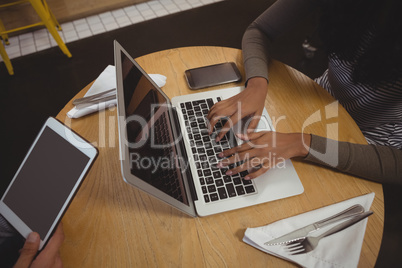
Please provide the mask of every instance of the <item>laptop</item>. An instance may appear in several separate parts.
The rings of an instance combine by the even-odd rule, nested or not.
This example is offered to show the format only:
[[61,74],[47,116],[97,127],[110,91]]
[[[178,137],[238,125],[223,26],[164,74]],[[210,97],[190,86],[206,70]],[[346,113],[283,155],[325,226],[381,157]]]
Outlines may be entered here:
[[[242,87],[236,87],[197,93],[169,98],[165,94],[118,42],[114,41],[115,64],[116,70],[118,122],[121,170],[123,178],[126,182],[191,216],[206,216],[246,207],[301,194],[304,190],[290,159],[252,180],[243,180],[248,171],[230,176],[225,175],[227,169],[221,169],[216,166],[219,152],[241,143],[233,133],[241,130],[242,124],[238,124],[219,142],[214,142],[214,133],[210,136],[206,128],[208,123],[205,118],[209,109],[214,103],[228,98],[242,91]],[[257,130],[274,130],[268,113],[265,108]],[[221,127],[224,122],[219,122],[216,127]]]

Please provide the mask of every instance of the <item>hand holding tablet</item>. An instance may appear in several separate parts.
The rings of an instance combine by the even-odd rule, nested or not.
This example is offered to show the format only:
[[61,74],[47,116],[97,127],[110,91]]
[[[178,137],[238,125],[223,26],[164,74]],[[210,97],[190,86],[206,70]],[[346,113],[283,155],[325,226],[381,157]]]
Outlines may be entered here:
[[23,247],[20,252],[20,255],[17,261],[13,267],[16,268],[24,268],[28,267],[33,268],[54,268],[63,267],[62,261],[60,257],[59,251],[62,244],[64,240],[64,234],[61,222],[53,234],[44,248],[36,258],[35,257],[37,254],[39,248],[40,240],[38,233],[30,233]]
[[73,198],[91,165],[97,156],[97,149],[54,118],[49,118],[42,128],[6,191],[0,201],[0,214],[26,239],[30,233],[37,232],[40,237],[40,244],[39,249],[41,250],[51,236]]

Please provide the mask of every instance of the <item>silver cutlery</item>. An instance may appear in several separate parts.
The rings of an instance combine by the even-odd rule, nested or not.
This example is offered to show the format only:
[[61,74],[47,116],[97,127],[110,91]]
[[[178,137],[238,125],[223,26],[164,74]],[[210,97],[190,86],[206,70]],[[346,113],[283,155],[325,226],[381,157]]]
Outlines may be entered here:
[[76,108],[79,109],[85,108],[101,102],[105,102],[111,100],[116,99],[116,96],[114,95],[108,95],[110,96],[101,97],[103,98],[98,98],[93,100],[89,100],[85,102],[83,102],[76,104],[75,105]]
[[106,99],[110,97],[115,98],[115,95],[106,95],[108,94],[116,91],[116,89],[115,88],[95,94],[91,95],[91,96],[75,99],[72,103],[72,104],[78,106],[76,105],[87,103],[91,103],[93,104],[102,101],[106,98]]
[[306,236],[310,233],[318,230],[323,227],[349,217],[355,216],[363,213],[364,209],[361,205],[357,204],[350,207],[343,211],[332,216],[319,221],[301,228],[286,234],[282,236],[269,241],[263,244],[270,246],[284,244]]
[[342,223],[337,225],[329,230],[320,235],[316,237],[311,236],[307,236],[286,244],[285,246],[288,251],[291,255],[305,254],[313,250],[317,247],[320,240],[325,237],[329,236],[345,229],[353,225],[369,216],[373,214],[372,210],[359,215],[354,217]]

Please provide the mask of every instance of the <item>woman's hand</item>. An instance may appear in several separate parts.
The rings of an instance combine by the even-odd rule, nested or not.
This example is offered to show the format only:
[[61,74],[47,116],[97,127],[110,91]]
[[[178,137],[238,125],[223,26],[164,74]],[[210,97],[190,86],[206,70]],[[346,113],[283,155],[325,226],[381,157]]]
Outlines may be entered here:
[[249,79],[247,86],[242,92],[228,99],[215,104],[210,110],[207,117],[210,123],[210,135],[216,123],[222,118],[226,117],[228,120],[223,127],[221,131],[216,137],[216,141],[220,141],[227,131],[240,120],[248,116],[252,118],[248,127],[248,130],[252,130],[256,128],[262,113],[268,89],[267,87],[268,83],[266,79],[261,77],[256,77]]
[[292,133],[288,134],[268,131],[249,133],[248,135],[238,134],[238,137],[246,142],[239,146],[222,152],[218,156],[222,158],[228,157],[217,164],[221,168],[241,161],[245,161],[240,165],[235,167],[227,171],[225,175],[230,175],[238,173],[242,171],[251,169],[253,168],[257,170],[249,174],[244,178],[248,180],[255,178],[266,172],[271,168],[287,159],[295,157],[303,157],[308,154],[311,141],[311,134]]

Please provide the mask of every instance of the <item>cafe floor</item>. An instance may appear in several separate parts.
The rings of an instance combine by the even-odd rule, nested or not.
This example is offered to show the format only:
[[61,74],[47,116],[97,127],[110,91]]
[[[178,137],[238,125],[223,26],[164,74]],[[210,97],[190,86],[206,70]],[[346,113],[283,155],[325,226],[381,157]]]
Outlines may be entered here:
[[[4,63],[0,62],[0,79],[1,139],[0,194],[2,194],[10,181],[41,126],[49,116],[56,116],[68,101],[85,86],[96,78],[109,64],[113,64],[113,40],[119,41],[134,58],[153,52],[171,48],[187,46],[222,46],[240,48],[242,35],[247,26],[275,0],[263,0],[223,0],[201,1],[185,0],[172,1],[166,0],[155,0],[139,4],[64,23],[62,35],[73,57],[68,59],[48,36],[44,38],[46,31],[40,30],[15,37],[11,41],[15,40],[13,49],[9,49],[15,74],[9,77]],[[278,39],[273,48],[273,57],[292,66],[312,78],[319,76],[326,67],[326,55],[313,35],[313,44],[319,48],[313,59],[307,59],[304,55],[301,45],[304,39],[313,33],[315,16],[307,18],[288,34]],[[382,246],[376,267],[401,267],[402,232],[399,226],[402,220],[401,206],[402,202],[402,187],[384,185],[385,204],[385,228]]]

